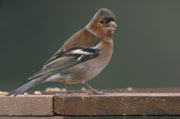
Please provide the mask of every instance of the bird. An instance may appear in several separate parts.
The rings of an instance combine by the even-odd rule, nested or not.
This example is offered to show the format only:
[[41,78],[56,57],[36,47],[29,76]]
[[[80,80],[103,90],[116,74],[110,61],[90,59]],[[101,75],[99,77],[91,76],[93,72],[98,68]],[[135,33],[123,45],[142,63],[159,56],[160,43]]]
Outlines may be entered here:
[[87,86],[90,90],[91,94],[102,94],[105,92],[97,90],[90,86],[87,82],[88,81],[94,78],[101,73],[106,66],[107,66],[111,59],[113,51],[113,40],[114,32],[117,26],[116,21],[116,17],[114,13],[110,10],[106,8],[100,8],[95,14],[87,25],[71,36],[53,56],[45,63],[40,71],[28,78],[29,82],[23,85],[9,93],[8,96],[12,95],[15,96],[22,93],[31,88],[45,82],[63,82],[66,90],[70,93],[71,92],[68,87],[69,84],[83,84]]

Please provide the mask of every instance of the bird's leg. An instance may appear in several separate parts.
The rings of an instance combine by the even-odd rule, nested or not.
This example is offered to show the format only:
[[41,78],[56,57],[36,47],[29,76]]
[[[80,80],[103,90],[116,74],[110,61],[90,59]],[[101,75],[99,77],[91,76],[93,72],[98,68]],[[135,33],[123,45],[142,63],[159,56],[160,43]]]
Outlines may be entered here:
[[66,90],[67,93],[72,93],[69,89],[67,85],[66,81],[64,81],[64,86]]
[[91,87],[88,83],[84,81],[84,82],[81,83],[85,84],[92,92],[92,94],[100,95],[105,93],[103,91],[99,91]]

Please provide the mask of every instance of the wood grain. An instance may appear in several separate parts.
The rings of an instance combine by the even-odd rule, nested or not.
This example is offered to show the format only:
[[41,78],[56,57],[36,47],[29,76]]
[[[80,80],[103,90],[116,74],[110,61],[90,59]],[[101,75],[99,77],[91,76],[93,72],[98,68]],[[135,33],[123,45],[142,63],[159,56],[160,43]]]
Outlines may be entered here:
[[78,91],[74,91],[71,95],[64,92],[58,93],[52,93],[48,95],[33,95],[29,95],[27,96],[23,95],[19,95],[15,97],[0,96],[0,119],[5,117],[9,118],[28,117],[36,118],[45,117],[53,117],[53,118],[73,116],[77,117],[82,116],[90,117],[93,116],[122,116],[126,115],[130,116],[133,115],[140,116],[138,115],[145,116],[153,115],[160,116],[169,116],[180,115],[180,89],[148,89],[144,90],[140,89],[132,89],[128,90],[105,90],[106,93],[103,95],[87,95],[89,94],[84,92]]
[[50,117],[46,116],[48,117],[14,117],[8,116],[10,117],[0,117],[0,119],[67,119],[62,117],[60,116]]
[[0,117],[0,119],[180,119],[180,116],[97,116],[93,117],[83,116],[56,116],[52,117]]
[[11,115],[20,116],[30,116],[34,115],[39,116],[50,116],[54,114],[53,111],[53,96],[51,95],[31,95],[27,96],[19,95],[21,96],[14,97],[0,96],[0,115],[6,115],[13,116]]
[[80,93],[78,94],[69,94],[71,95],[63,94],[58,94],[55,96],[54,109],[56,110],[54,110],[56,114],[65,115],[84,115],[88,116],[97,115],[180,115],[180,93],[107,93],[104,95],[89,95]]

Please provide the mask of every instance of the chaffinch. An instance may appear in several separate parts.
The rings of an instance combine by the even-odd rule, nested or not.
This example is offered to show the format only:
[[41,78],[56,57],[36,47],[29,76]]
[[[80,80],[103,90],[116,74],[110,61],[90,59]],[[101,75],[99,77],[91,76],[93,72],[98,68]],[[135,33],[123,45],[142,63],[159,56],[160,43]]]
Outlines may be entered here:
[[66,84],[80,84],[78,83],[84,84],[90,89],[93,94],[101,94],[102,92],[96,90],[90,86],[87,82],[89,80],[94,78],[95,77],[106,67],[110,60],[112,56],[113,50],[113,36],[116,26],[115,20],[116,18],[112,11],[109,11],[111,10],[104,8],[100,8],[97,12],[92,19],[86,26],[76,33],[70,37],[58,51],[45,63],[42,69],[42,70],[30,77],[29,78],[30,81],[22,86],[13,91],[8,94],[11,95],[17,96],[16,95],[24,92],[28,89],[40,84],[40,83],[52,81],[64,82],[65,87],[68,92],[69,90]]

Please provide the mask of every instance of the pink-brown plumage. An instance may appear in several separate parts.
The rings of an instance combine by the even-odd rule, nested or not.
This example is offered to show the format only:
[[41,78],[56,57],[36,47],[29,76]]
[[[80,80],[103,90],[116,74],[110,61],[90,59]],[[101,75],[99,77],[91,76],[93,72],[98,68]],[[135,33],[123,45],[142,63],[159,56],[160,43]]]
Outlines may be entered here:
[[114,14],[109,10],[105,8],[99,9],[87,26],[76,33],[70,37],[58,51],[46,62],[41,71],[40,71],[29,78],[31,81],[15,90],[10,93],[9,95],[16,95],[20,93],[22,93],[28,89],[39,84],[43,82],[54,81],[60,81],[64,82],[66,89],[68,90],[67,84],[79,83],[83,83],[84,84],[91,89],[92,93],[96,94],[100,94],[100,92],[94,89],[89,85],[88,86],[87,81],[92,79],[102,72],[102,70],[106,67],[110,60],[112,56],[113,50],[113,39],[114,31],[116,27],[115,19],[116,19]]

